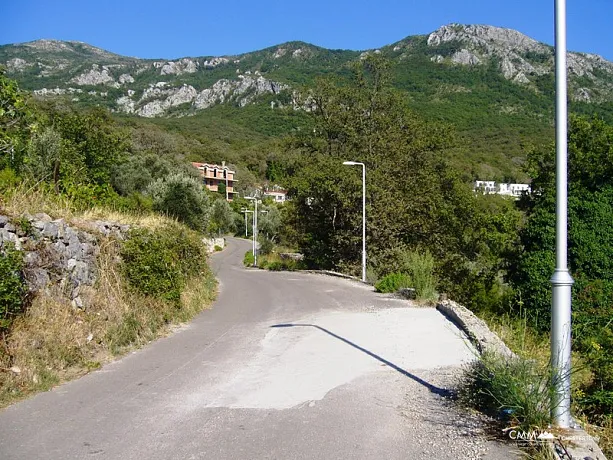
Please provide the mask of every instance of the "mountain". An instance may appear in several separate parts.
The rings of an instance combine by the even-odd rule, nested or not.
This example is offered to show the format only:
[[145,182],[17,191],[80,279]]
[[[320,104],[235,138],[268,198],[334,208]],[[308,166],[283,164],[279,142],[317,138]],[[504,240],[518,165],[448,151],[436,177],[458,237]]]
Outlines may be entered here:
[[[149,118],[174,118],[192,114],[204,121],[221,118],[263,135],[275,136],[289,130],[296,119],[296,93],[313,84],[317,76],[347,73],[349,63],[368,53],[380,53],[393,60],[393,84],[406,93],[410,106],[424,117],[450,122],[455,125],[467,148],[456,155],[469,158],[468,164],[479,165],[475,174],[517,175],[526,147],[553,138],[554,80],[554,49],[514,30],[484,25],[449,24],[427,35],[410,36],[380,49],[363,51],[330,50],[301,42],[291,42],[236,56],[187,57],[175,60],[134,58],[117,55],[84,43],[43,40],[20,44],[0,46],[0,63],[6,67],[8,75],[36,95],[43,97],[64,95],[79,104],[106,106],[119,114],[131,114]],[[570,109],[580,113],[596,113],[613,119],[613,63],[593,54],[569,52],[568,58]],[[175,120],[172,126],[190,125],[190,121],[180,122]]]

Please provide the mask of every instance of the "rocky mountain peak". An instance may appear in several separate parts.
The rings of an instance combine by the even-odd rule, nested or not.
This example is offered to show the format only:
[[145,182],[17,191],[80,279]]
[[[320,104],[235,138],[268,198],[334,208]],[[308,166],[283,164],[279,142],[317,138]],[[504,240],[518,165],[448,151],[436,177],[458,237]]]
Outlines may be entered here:
[[446,43],[456,41],[465,42],[485,48],[486,50],[499,49],[512,50],[515,52],[546,52],[551,48],[515,30],[486,25],[472,25],[450,24],[441,27],[428,36],[428,46],[436,46]]

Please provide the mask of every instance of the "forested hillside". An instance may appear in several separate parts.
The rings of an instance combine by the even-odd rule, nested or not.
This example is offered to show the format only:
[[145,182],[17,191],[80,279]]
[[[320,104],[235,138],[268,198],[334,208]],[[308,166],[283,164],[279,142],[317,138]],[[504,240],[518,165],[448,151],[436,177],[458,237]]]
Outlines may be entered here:
[[[152,59],[147,60],[120,56],[82,43],[46,40],[0,47],[0,63],[6,66],[8,75],[40,98],[63,97],[80,106],[101,105],[122,116],[148,118],[162,127],[198,140],[207,146],[205,160],[214,161],[224,158],[257,177],[263,177],[267,155],[280,153],[277,140],[281,136],[302,129],[312,129],[305,112],[309,110],[308,97],[318,78],[330,76],[346,82],[352,63],[370,53],[383,55],[392,63],[392,85],[402,93],[409,107],[426,120],[441,121],[452,125],[458,133],[458,143],[446,153],[464,173],[467,179],[529,180],[521,167],[530,148],[553,141],[553,49],[516,31],[494,27],[450,24],[427,35],[411,36],[375,51],[330,50],[300,42],[291,42],[237,56],[188,57],[176,60]],[[569,76],[571,111],[582,114],[596,113],[609,121],[613,116],[613,64],[598,56],[580,53],[569,53]]]

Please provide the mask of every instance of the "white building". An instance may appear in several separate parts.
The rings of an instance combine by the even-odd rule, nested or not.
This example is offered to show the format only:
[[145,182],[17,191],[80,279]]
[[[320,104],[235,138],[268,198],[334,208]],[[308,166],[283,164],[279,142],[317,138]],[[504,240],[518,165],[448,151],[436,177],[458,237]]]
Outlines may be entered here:
[[510,195],[516,197],[520,197],[524,193],[530,193],[530,188],[529,184],[516,184],[512,183],[504,184],[502,183],[498,185],[498,194],[503,195]]
[[263,196],[272,198],[275,202],[280,203],[284,203],[287,199],[287,191],[283,190],[267,190],[263,192]]
[[478,190],[483,192],[484,194],[497,193],[496,185],[495,181],[483,181],[477,180],[476,182],[475,180],[474,190],[476,191]]
[[479,191],[485,194],[496,194],[518,198],[524,193],[530,193],[531,189],[529,184],[513,183],[502,183],[498,184],[494,181],[484,181],[476,180],[473,189],[475,192]]

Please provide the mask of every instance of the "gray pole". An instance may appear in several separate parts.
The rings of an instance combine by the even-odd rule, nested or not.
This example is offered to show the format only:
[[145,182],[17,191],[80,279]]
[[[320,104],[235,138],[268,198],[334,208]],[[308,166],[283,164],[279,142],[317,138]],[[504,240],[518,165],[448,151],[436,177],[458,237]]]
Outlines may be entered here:
[[253,266],[256,267],[258,266],[258,200],[256,196],[255,203],[255,211],[253,214]]
[[552,384],[554,392],[552,403],[552,417],[555,425],[566,429],[570,424],[570,405],[571,337],[571,288],[573,281],[567,266],[567,77],[566,54],[566,0],[555,0],[555,37],[556,59],[556,268],[552,277],[551,346]]
[[366,203],[366,173],[365,164],[362,163],[362,178],[363,186],[362,209],[362,247],[362,281],[366,283],[366,209],[365,211]]
[[245,236],[247,239],[248,234],[247,221],[247,213],[246,211],[244,212],[245,218]]

